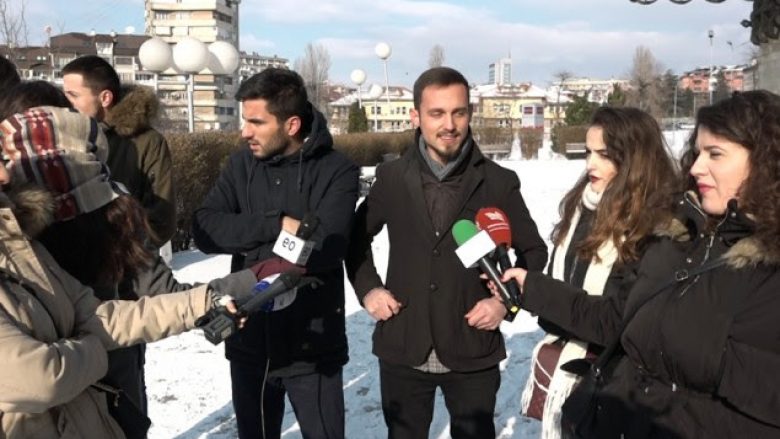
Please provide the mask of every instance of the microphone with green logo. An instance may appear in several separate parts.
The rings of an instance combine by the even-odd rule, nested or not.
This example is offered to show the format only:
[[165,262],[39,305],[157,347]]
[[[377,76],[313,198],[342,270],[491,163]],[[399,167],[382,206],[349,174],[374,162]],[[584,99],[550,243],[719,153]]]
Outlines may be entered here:
[[495,264],[488,256],[497,246],[486,230],[479,231],[473,220],[463,219],[456,222],[452,229],[452,235],[457,245],[456,254],[466,268],[470,268],[477,264],[480,267],[481,271],[487,275],[489,279],[493,281],[508,311],[513,315],[519,311],[519,307],[514,304],[510,294],[506,286],[501,280],[501,275],[498,271]]

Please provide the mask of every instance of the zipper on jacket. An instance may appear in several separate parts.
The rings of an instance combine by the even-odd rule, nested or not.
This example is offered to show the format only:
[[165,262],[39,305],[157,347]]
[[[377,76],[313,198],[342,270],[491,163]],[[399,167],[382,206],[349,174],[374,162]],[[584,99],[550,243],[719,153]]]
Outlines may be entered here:
[[[706,246],[704,256],[702,261],[700,265],[704,265],[708,261],[710,257],[710,253],[713,246],[717,231],[724,222],[725,218],[716,226],[714,231],[709,235],[709,241]],[[681,290],[678,297],[682,297],[699,279],[701,275],[699,274],[689,283]]]

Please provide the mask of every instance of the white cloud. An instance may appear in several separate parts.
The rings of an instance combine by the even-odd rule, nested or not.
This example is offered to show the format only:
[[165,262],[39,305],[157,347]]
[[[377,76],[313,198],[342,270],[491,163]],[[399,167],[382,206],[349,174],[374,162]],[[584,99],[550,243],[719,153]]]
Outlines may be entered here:
[[240,37],[240,42],[241,50],[248,52],[256,51],[265,55],[277,47],[275,42],[271,40],[258,38],[255,34],[244,34],[242,33]]

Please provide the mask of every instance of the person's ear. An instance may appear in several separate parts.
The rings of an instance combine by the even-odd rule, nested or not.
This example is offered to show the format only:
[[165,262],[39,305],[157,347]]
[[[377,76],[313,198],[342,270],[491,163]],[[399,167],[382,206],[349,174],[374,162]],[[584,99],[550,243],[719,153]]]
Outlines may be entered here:
[[102,107],[106,109],[110,108],[115,102],[115,97],[113,93],[109,90],[103,90],[98,94],[98,98]]
[[420,127],[420,116],[418,111],[414,108],[413,107],[410,111],[410,117],[412,125],[415,129]]
[[300,116],[292,116],[285,121],[285,128],[284,126],[285,131],[289,137],[296,137],[299,133],[302,127],[302,122]]

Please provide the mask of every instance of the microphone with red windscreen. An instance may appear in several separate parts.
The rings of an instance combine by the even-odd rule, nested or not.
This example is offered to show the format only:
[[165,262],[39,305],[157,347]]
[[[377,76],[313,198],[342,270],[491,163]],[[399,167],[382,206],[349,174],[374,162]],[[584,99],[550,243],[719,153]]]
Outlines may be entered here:
[[[504,272],[512,267],[508,252],[511,247],[511,227],[507,216],[501,209],[494,207],[487,207],[479,210],[475,217],[475,222],[480,229],[487,231],[491,238],[498,245],[495,252],[501,272]],[[520,292],[516,283],[510,280],[506,285],[514,305],[520,306]]]

